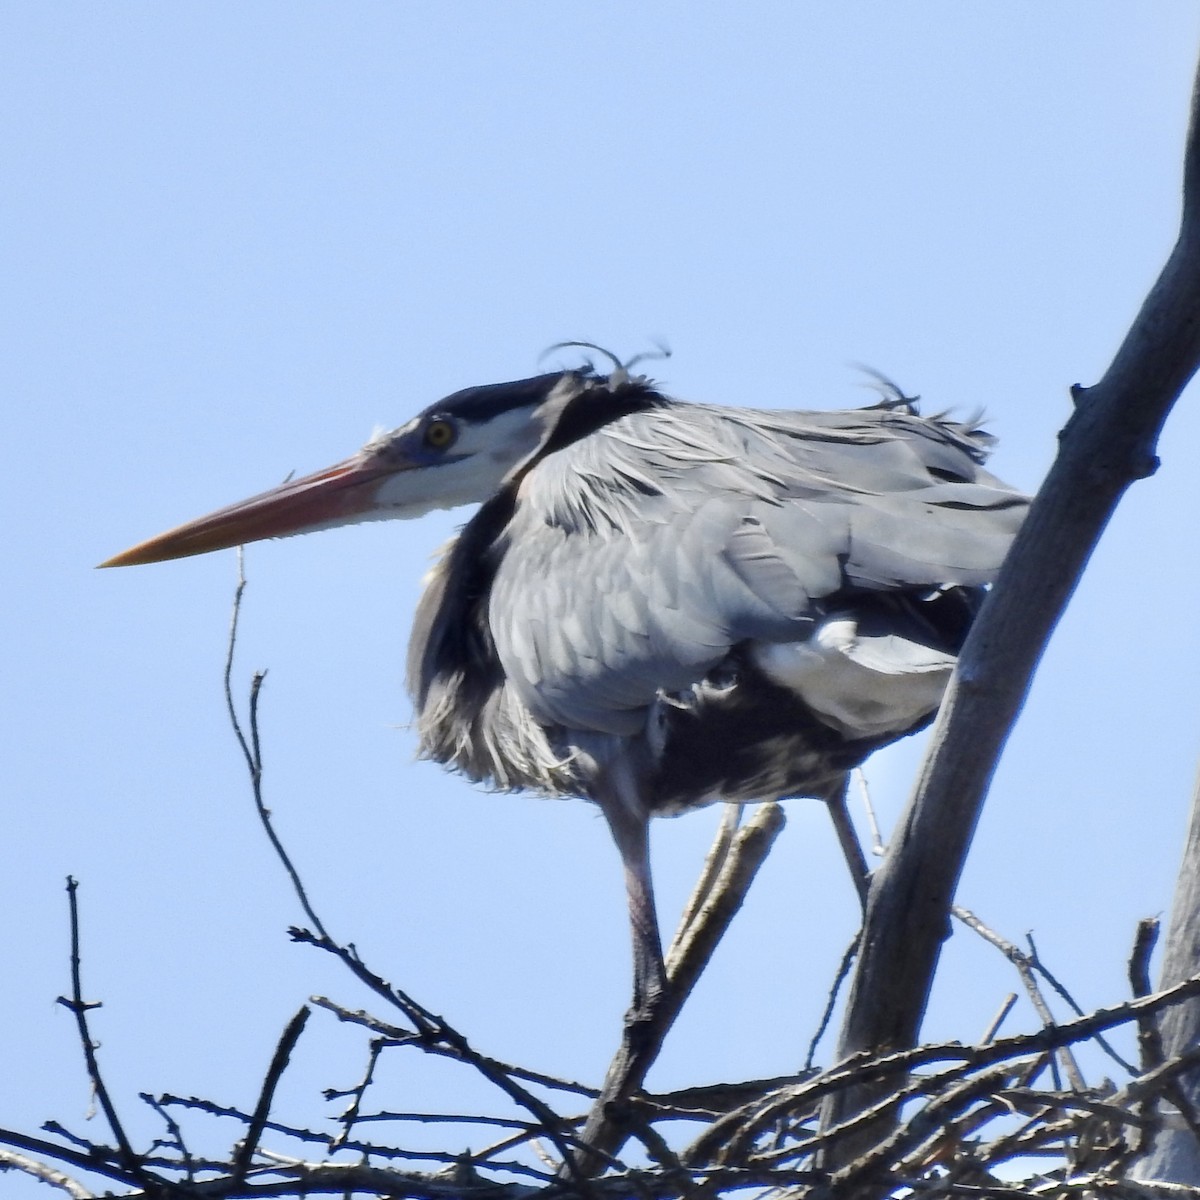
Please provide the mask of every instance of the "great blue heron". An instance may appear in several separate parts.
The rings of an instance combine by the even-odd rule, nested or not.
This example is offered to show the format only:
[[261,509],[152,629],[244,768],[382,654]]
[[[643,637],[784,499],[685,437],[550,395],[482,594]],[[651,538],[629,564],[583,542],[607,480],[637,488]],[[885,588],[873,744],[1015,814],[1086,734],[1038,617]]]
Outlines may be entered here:
[[143,564],[354,522],[416,515],[468,503],[480,504],[431,573],[416,615],[407,664],[423,754],[494,787],[592,799],[607,819],[625,868],[634,946],[634,1015],[650,1010],[666,983],[648,859],[648,820],[719,800],[742,802],[787,796],[827,796],[869,753],[929,723],[972,619],[1027,509],[1026,498],[982,469],[990,439],[972,425],[922,415],[896,390],[872,407],[850,411],[769,411],[680,402],[619,366],[607,377],[590,367],[457,391],[338,464],[186,524],[110,559],[104,566]]

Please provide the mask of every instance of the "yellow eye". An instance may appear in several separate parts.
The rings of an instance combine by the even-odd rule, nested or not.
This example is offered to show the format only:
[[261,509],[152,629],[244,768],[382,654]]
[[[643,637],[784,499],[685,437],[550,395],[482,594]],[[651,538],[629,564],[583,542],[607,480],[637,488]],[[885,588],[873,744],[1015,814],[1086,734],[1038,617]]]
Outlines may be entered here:
[[424,431],[424,442],[427,447],[437,450],[444,450],[451,446],[457,438],[457,429],[453,422],[447,418],[433,417],[427,424]]

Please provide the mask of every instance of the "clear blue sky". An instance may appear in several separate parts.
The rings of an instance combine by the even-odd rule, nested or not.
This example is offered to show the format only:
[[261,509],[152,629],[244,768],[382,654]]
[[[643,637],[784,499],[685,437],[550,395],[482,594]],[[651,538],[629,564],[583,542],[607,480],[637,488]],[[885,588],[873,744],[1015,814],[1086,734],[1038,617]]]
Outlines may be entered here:
[[[4,428],[4,868],[0,875],[0,1124],[31,1130],[51,1116],[83,1130],[88,1097],[69,1016],[53,1000],[68,987],[65,875],[82,880],[86,986],[112,1087],[138,1133],[157,1132],[135,1092],[169,1090],[249,1106],[281,1025],[311,991],[366,1004],[352,982],[283,933],[300,915],[258,829],[219,691],[235,555],[108,573],[92,565],[146,535],[339,457],[451,389],[530,374],[550,342],[583,337],[629,355],[665,338],[675,354],[658,372],[675,394],[714,402],[824,408],[869,402],[850,363],[875,365],[937,409],[987,410],[1002,477],[1036,488],[1069,411],[1068,385],[1098,379],[1168,250],[1176,224],[1180,149],[1200,25],[1193,3],[614,4],[10,3],[0,13]],[[269,667],[262,709],[269,804],[327,922],[376,964],[495,1055],[596,1082],[614,1043],[629,984],[621,878],[604,826],[586,805],[487,795],[413,758],[401,663],[424,566],[464,513],[252,547],[238,677]],[[1034,929],[1047,960],[1087,1006],[1119,999],[1135,919],[1168,907],[1200,732],[1197,538],[1199,418],[1186,398],[1162,442],[1163,470],[1129,496],[1056,638],[990,798],[960,898],[1012,938]],[[853,894],[818,806],[794,801],[783,841],[650,1082],[657,1087],[787,1071],[801,1060],[834,966],[855,926]],[[949,945],[927,1032],[975,1038],[1016,981],[999,957],[959,931]],[[356,1081],[362,1039],[319,1018],[296,1059],[285,1115],[312,1120],[324,1109],[317,1089]],[[717,819],[712,811],[655,827],[663,923],[670,927]],[[475,1102],[463,1083],[390,1071],[375,1103],[430,1108]],[[873,762],[868,777],[885,820],[902,806],[920,747],[914,743]],[[0,1175],[0,1196],[33,1187]]]

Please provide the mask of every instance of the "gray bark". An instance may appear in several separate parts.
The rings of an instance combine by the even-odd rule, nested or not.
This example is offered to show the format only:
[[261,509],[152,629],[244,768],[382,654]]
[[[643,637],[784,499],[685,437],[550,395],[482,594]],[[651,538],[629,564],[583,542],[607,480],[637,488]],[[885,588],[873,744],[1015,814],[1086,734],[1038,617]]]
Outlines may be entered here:
[[[1200,363],[1200,98],[1194,90],[1184,166],[1183,209],[1178,241],[1103,379],[1092,388],[1072,390],[1077,407],[1061,436],[1060,452],[967,643],[943,705],[917,786],[869,891],[862,946],[840,1038],[839,1058],[861,1051],[910,1047],[916,1042],[949,919],[954,893],[994,767],[1025,697],[1036,664],[1087,563],[1092,550],[1127,486],[1155,470],[1157,438],[1167,414]],[[826,1119],[834,1119],[862,1107],[869,1095],[846,1098]]]
[[[1194,792],[1190,826],[1174,896],[1161,977],[1163,988],[1178,983],[1200,972],[1200,776]],[[1159,1113],[1163,1123],[1146,1157],[1138,1165],[1134,1175],[1141,1179],[1200,1185],[1200,1141],[1175,1109],[1168,1109]],[[1200,1043],[1200,999],[1191,999],[1170,1009],[1158,1021],[1163,1055],[1168,1061]],[[1179,1085],[1184,1101],[1194,1113],[1200,1110],[1200,1071],[1181,1075]]]

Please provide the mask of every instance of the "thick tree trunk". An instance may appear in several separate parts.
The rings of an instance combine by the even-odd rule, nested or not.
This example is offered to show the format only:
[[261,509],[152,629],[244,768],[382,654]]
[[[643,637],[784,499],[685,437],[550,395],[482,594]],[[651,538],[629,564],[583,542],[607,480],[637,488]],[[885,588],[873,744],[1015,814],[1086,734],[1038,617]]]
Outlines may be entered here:
[[[1200,364],[1200,102],[1195,90],[1184,167],[1183,211],[1178,242],[1103,379],[1091,389],[1074,388],[1076,409],[1061,436],[1061,450],[962,653],[941,711],[921,776],[870,890],[860,954],[839,1042],[839,1059],[861,1051],[906,1048],[916,1042],[949,920],[950,905],[995,765],[1025,697],[1033,671],[1099,537],[1127,486],[1156,469],[1156,441],[1169,410]],[[872,1098],[868,1089],[843,1098],[825,1114],[827,1125],[862,1108]],[[853,1156],[862,1146],[848,1143],[845,1153]],[[877,1130],[865,1130],[862,1141],[874,1140]]]
[[[1163,963],[1161,985],[1164,989],[1200,973],[1200,776],[1193,795],[1190,828],[1177,881]],[[1200,1185],[1200,1140],[1176,1111],[1167,1110],[1159,1113],[1164,1123],[1145,1158],[1134,1172],[1139,1179]],[[1170,1009],[1158,1021],[1164,1057],[1167,1061],[1200,1043],[1200,999],[1191,999]],[[1193,1113],[1200,1111],[1200,1070],[1181,1075],[1179,1085],[1184,1102],[1190,1105]]]

